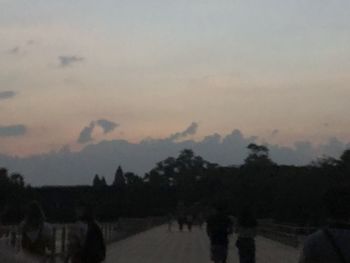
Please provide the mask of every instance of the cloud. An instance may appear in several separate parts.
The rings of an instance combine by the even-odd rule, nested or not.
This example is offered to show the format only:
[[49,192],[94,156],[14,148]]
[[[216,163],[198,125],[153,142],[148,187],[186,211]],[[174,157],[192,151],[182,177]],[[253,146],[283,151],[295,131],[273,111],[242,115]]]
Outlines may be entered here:
[[86,59],[83,57],[72,55],[66,56],[68,55],[63,55],[58,57],[60,66],[63,67],[67,67],[72,65],[76,63],[82,62]]
[[81,144],[85,144],[85,143],[93,141],[92,134],[95,127],[95,122],[91,122],[89,125],[89,126],[83,128],[83,129],[80,133],[77,142]]
[[[7,168],[24,174],[28,183],[35,185],[42,185],[46,184],[59,185],[89,184],[94,174],[103,174],[110,183],[113,179],[113,175],[118,165],[122,165],[125,170],[134,172],[142,176],[146,172],[150,171],[159,161],[171,156],[177,156],[181,150],[188,148],[193,149],[195,153],[207,160],[225,166],[242,164],[248,153],[247,147],[250,143],[259,141],[256,136],[248,136],[237,129],[226,135],[212,134],[198,141],[190,140],[175,141],[160,139],[144,140],[134,143],[123,140],[105,140],[98,143],[88,145],[78,152],[71,151],[67,146],[58,151],[26,157],[12,157],[0,154],[0,163]],[[293,146],[288,147],[275,144],[267,144],[272,160],[279,164],[292,165],[305,165],[324,155],[338,158],[345,149],[349,148],[350,144],[342,142],[333,137],[325,143],[318,146],[307,141],[295,142]],[[84,128],[86,141],[93,140],[91,135],[93,128],[98,124],[94,121]]]
[[27,130],[26,126],[22,124],[15,124],[17,125],[1,126],[0,124],[0,137],[6,137],[21,136],[25,134],[26,134]]
[[12,91],[0,91],[0,100],[3,100],[13,98],[15,95],[16,97],[16,92]]
[[83,128],[83,129],[80,133],[77,141],[78,143],[83,144],[90,142],[94,140],[92,136],[93,133],[96,126],[98,126],[102,128],[104,134],[110,133],[111,132],[120,125],[116,123],[105,119],[98,119],[100,120],[92,121],[91,121],[89,125]]
[[181,139],[191,135],[193,135],[197,132],[199,124],[195,122],[192,122],[189,127],[184,130],[184,131],[173,134],[169,137],[170,141],[171,139],[172,141]]
[[116,123],[105,119],[100,119],[96,121],[96,125],[100,126],[103,130],[104,134],[106,134],[113,131],[114,130],[120,125]]

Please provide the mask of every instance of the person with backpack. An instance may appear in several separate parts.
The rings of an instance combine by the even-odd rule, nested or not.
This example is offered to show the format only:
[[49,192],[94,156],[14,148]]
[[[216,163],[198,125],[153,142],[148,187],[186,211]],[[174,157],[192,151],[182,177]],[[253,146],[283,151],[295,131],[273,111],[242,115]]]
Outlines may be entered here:
[[73,263],[99,263],[105,260],[106,254],[106,247],[103,235],[100,227],[96,221],[94,215],[92,207],[88,205],[80,205],[77,209],[77,214],[78,220],[74,226],[70,229],[69,234],[68,254],[65,261]]
[[53,232],[52,228],[49,224],[45,222],[45,216],[38,202],[31,202],[28,207],[28,211],[24,220],[21,224],[21,236],[22,234],[21,243],[23,253],[37,262],[47,262],[48,258],[47,250],[51,250],[53,246]]
[[328,215],[328,225],[323,229],[318,231],[311,235],[305,240],[300,257],[299,263],[350,263],[350,227],[349,223],[350,215],[350,187],[345,187],[335,187],[330,189],[324,196],[324,202]]
[[211,260],[215,263],[226,263],[227,258],[228,254],[229,236],[232,232],[232,221],[226,213],[225,208],[222,204],[216,205],[214,214],[208,218],[207,223],[207,233],[210,240]]

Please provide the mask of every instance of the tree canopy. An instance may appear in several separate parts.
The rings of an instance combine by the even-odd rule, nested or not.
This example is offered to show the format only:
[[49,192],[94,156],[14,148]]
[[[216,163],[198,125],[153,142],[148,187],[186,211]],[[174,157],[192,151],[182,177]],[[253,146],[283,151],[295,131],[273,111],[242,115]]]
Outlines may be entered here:
[[184,149],[176,156],[171,156],[160,161],[144,176],[140,176],[131,172],[124,172],[122,167],[118,166],[115,173],[113,182],[107,183],[104,176],[96,174],[92,177],[92,186],[54,186],[32,187],[26,186],[23,175],[16,173],[11,174],[4,168],[0,169],[0,212],[7,215],[4,221],[18,221],[23,215],[24,208],[27,201],[33,199],[39,200],[43,205],[49,220],[54,221],[69,221],[74,219],[74,205],[82,199],[95,204],[99,218],[103,220],[114,220],[121,216],[138,217],[164,215],[171,212],[175,213],[181,203],[182,210],[203,211],[218,200],[224,200],[227,204],[229,210],[234,216],[243,207],[251,206],[259,217],[304,224],[318,225],[325,217],[323,206],[323,195],[331,187],[340,184],[350,188],[350,150],[346,150],[339,159],[323,157],[306,166],[299,167],[275,164],[270,158],[268,146],[254,144],[248,144],[248,155],[243,165],[239,166],[221,166],[206,160],[189,149]]

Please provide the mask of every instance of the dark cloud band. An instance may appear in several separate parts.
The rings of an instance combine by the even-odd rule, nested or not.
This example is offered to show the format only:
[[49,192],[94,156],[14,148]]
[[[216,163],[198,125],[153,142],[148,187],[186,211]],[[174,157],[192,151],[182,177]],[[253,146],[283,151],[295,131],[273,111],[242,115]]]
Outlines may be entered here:
[[[144,140],[138,143],[134,143],[123,140],[106,140],[97,144],[88,145],[78,152],[70,151],[67,147],[57,152],[52,152],[41,155],[35,155],[23,158],[14,158],[0,154],[0,163],[8,167],[16,167],[16,169],[26,174],[26,179],[30,183],[35,185],[52,184],[84,184],[90,182],[92,173],[98,173],[113,176],[117,164],[121,165],[127,170],[135,172],[141,175],[153,168],[156,163],[170,156],[174,156],[184,149],[193,149],[195,153],[212,162],[222,165],[238,165],[243,163],[248,153],[247,146],[257,140],[257,136],[245,136],[240,130],[234,130],[232,133],[222,136],[218,134],[212,134],[199,141],[188,140],[172,141],[168,139],[150,139]],[[350,144],[345,143],[334,138],[322,145],[314,145],[309,142],[296,142],[293,146],[267,145],[270,150],[271,159],[278,164],[301,165],[307,164],[318,157],[323,155],[332,156],[336,158],[346,149],[350,148]],[[85,139],[92,139],[88,135]],[[46,171],[50,171],[49,177]],[[87,128],[92,127],[89,124]]]
[[1,126],[0,124],[0,137],[9,137],[20,136],[25,135],[27,131],[27,127],[25,125],[21,124],[15,124],[17,125]]
[[67,67],[77,63],[83,62],[86,59],[83,57],[72,55],[68,56],[64,55],[58,57],[60,66],[63,67]]
[[184,131],[173,134],[168,138],[171,140],[178,140],[186,137],[192,135],[196,134],[196,133],[198,129],[198,123],[194,122],[192,122],[189,127],[187,127]]
[[12,91],[0,91],[0,100],[3,100],[12,98],[16,96],[16,92]]
[[78,143],[83,144],[93,141],[93,139],[92,135],[94,130],[96,126],[98,126],[102,128],[104,134],[110,133],[111,132],[117,128],[120,125],[116,123],[105,119],[98,119],[100,120],[92,121],[91,121],[89,125],[83,128],[83,129],[80,133],[77,141]]

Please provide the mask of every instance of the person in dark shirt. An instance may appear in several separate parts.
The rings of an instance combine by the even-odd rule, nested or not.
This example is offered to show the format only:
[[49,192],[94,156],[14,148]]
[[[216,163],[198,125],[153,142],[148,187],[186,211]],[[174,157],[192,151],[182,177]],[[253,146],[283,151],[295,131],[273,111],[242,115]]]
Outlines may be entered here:
[[232,229],[233,229],[231,220],[226,213],[225,209],[222,205],[218,205],[215,209],[215,213],[207,219],[207,233],[210,240],[211,246],[211,260],[216,263],[226,263],[228,253],[229,235],[232,234]]
[[249,208],[245,208],[240,214],[238,218],[237,230],[238,238],[236,244],[237,249],[238,247],[240,263],[256,263],[255,250],[256,250],[255,245],[255,238],[256,234],[257,222],[252,212]]
[[178,224],[179,228],[180,233],[181,232],[183,231],[183,227],[186,221],[186,217],[182,214],[180,214],[177,219]]
[[299,263],[337,263],[350,262],[350,226],[349,222],[350,218],[350,186],[339,186],[330,188],[324,196],[324,203],[328,216],[328,223],[326,227],[314,233],[307,238],[304,243],[299,260]]
[[84,263],[99,263],[105,260],[106,254],[106,247],[103,235],[100,227],[96,221],[94,215],[93,211],[92,206],[88,204],[82,203],[77,208],[77,214],[78,220],[75,227],[74,233],[70,233],[71,239],[69,246],[69,251],[65,262]]

